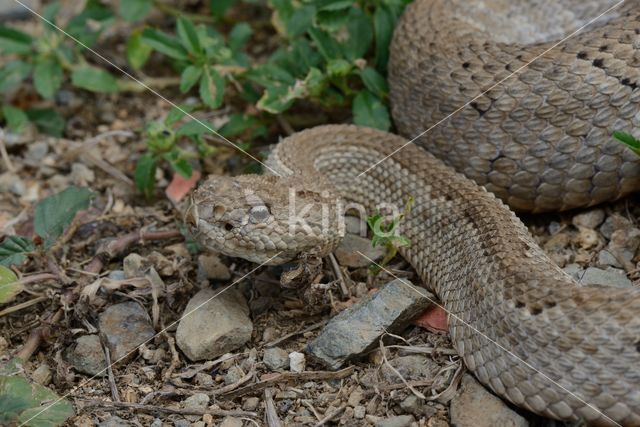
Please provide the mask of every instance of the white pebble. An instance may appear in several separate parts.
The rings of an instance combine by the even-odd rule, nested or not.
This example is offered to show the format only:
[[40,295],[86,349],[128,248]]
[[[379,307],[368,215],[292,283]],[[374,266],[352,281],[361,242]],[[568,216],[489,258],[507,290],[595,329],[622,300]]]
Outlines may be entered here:
[[297,373],[305,371],[305,357],[303,353],[297,352],[292,352],[289,354],[290,370],[293,372],[297,372]]

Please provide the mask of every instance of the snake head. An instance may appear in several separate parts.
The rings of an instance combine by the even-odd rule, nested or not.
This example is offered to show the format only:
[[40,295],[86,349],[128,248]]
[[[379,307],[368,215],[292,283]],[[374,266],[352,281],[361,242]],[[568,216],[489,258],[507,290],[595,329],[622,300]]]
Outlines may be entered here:
[[230,256],[243,258],[256,263],[274,265],[285,263],[308,253],[324,255],[331,251],[341,237],[337,225],[336,210],[338,199],[334,196],[313,190],[301,180],[288,177],[253,175],[244,175],[239,177],[211,176],[191,195],[191,202],[185,214],[185,219],[199,243],[209,249]]

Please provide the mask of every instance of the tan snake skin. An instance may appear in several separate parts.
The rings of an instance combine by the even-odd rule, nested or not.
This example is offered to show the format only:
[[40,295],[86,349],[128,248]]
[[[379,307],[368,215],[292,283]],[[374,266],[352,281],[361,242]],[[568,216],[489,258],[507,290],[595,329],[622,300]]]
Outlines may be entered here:
[[[416,146],[410,144],[360,178],[356,175],[404,144],[406,139],[386,133],[352,126],[323,126],[297,133],[281,142],[271,155],[269,164],[285,176],[210,177],[195,193],[187,216],[205,247],[258,262],[282,263],[308,251],[324,254],[332,249],[344,233],[336,225],[342,209],[336,207],[338,196],[373,209],[386,202],[402,208],[410,195],[416,200],[410,213],[402,222],[400,233],[410,238],[411,246],[400,251],[448,310],[451,340],[467,366],[483,384],[514,404],[548,417],[566,420],[583,419],[594,425],[640,426],[640,290],[581,286],[559,268],[537,246],[522,223],[499,199]],[[569,41],[494,90],[420,139],[417,143],[496,194],[517,210],[546,211],[589,205],[619,197],[640,187],[640,164],[634,154],[609,138],[612,130],[640,129],[638,76],[640,36],[639,1],[629,1],[609,21]],[[401,133],[413,137],[551,45],[570,26],[603,10],[602,4],[570,2],[575,14],[558,7],[535,8],[552,2],[531,1],[531,10],[523,2],[489,1],[466,6],[473,19],[461,17],[456,8],[465,3],[458,0],[421,0],[409,7],[394,38],[390,76],[394,119]],[[501,18],[486,7],[506,9],[509,20],[522,23],[515,34],[504,32],[489,40],[487,32],[501,28]],[[288,227],[293,212],[310,226],[292,233]],[[523,25],[528,12],[538,13],[541,27]]]
[[[640,161],[636,155],[611,138],[613,130],[632,132],[640,136],[640,0],[627,0],[621,7],[562,43],[419,139],[418,144],[501,198],[515,210],[554,211],[596,204],[640,189]],[[614,0],[483,0],[419,0],[408,6],[394,35],[389,70],[390,91],[395,125],[403,136],[413,138],[553,46],[565,34],[570,34],[614,4]]]

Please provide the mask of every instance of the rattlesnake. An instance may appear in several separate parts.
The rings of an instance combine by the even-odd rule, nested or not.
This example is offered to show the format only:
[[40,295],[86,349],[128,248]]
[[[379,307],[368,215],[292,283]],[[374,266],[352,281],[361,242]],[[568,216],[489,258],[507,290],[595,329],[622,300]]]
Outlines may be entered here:
[[[525,227],[500,198],[517,210],[543,211],[589,205],[626,194],[640,187],[640,164],[633,154],[609,137],[612,129],[630,130],[638,124],[640,21],[636,1],[630,1],[604,23],[574,37],[497,87],[416,141],[449,165],[399,136],[367,128],[344,125],[327,125],[299,132],[280,142],[267,162],[280,176],[211,177],[196,190],[186,216],[204,246],[260,263],[279,264],[311,250],[320,256],[332,250],[345,232],[339,225],[341,199],[372,209],[384,203],[402,208],[410,197],[415,202],[398,229],[412,244],[399,250],[417,271],[427,287],[438,295],[449,314],[450,336],[466,365],[483,384],[514,404],[546,416],[566,420],[584,419],[593,424],[640,426],[640,290],[581,286],[553,263],[535,243]],[[476,3],[473,18],[462,18],[459,0],[418,0],[405,13],[394,36],[389,73],[394,120],[400,132],[413,137],[540,52],[562,34],[561,27],[596,13],[592,3],[571,2],[571,13],[549,6],[550,15],[534,9],[550,2],[512,2],[497,0]],[[500,19],[485,8],[500,7],[514,15],[529,3],[550,35],[545,36],[533,23],[510,35],[505,31],[491,41],[486,37]],[[290,227],[293,216],[302,218],[307,226]],[[452,166],[488,188],[491,193],[455,171]],[[474,18],[485,19],[486,32]]]

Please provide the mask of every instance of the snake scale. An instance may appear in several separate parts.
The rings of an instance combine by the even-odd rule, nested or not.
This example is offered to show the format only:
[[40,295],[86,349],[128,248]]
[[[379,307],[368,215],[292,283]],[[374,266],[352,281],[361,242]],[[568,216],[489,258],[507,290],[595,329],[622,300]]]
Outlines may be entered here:
[[[477,379],[504,399],[536,413],[560,420],[583,419],[594,425],[640,426],[640,290],[579,285],[545,255],[507,204],[517,211],[547,211],[586,206],[615,198],[640,188],[640,164],[634,154],[610,138],[612,130],[638,130],[640,93],[640,1],[628,1],[595,24],[556,47],[409,145],[403,137],[371,129],[347,125],[327,125],[299,132],[278,143],[267,163],[282,176],[211,177],[195,191],[187,216],[205,247],[260,263],[279,264],[310,251],[323,254],[332,250],[344,234],[339,225],[342,200],[372,209],[385,204],[402,208],[410,196],[415,200],[410,213],[401,221],[399,231],[412,242],[399,252],[412,264],[427,288],[436,293],[449,313],[449,329],[453,344]],[[404,136],[415,136],[552,46],[555,41],[607,8],[605,3],[595,2],[417,0],[407,8],[394,35],[389,72],[393,118],[398,129]],[[382,163],[362,175],[358,174],[389,155]],[[304,220],[291,229],[291,217]]]

